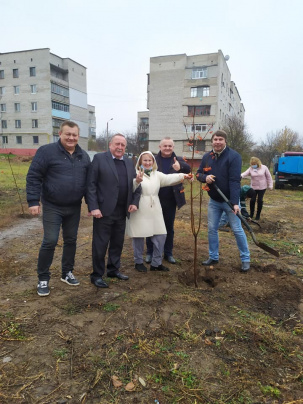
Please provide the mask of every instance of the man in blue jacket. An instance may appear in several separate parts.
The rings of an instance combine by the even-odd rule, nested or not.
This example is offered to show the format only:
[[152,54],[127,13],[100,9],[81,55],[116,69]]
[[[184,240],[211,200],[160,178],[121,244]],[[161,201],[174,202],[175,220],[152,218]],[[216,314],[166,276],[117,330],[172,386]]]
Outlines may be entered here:
[[[246,273],[250,268],[250,254],[245,233],[241,225],[241,221],[235,214],[240,211],[239,203],[240,197],[241,163],[242,165],[241,157],[238,153],[226,145],[227,133],[221,130],[217,130],[212,136],[212,151],[204,154],[197,175],[198,180],[207,184],[208,189],[208,193],[210,197],[208,208],[208,230],[209,252],[209,258],[201,264],[205,265],[213,265],[219,262],[219,244],[218,229],[221,216],[223,212],[226,212],[230,225],[235,236],[242,264],[241,271]],[[229,199],[233,206],[233,211],[229,206],[222,198],[212,185],[214,182],[223,193]]]
[[[174,186],[162,187],[159,192],[159,197],[163,213],[167,234],[164,249],[164,257],[170,264],[175,264],[176,260],[173,256],[174,226],[176,211],[176,206],[179,209],[186,204],[184,192],[184,188],[182,184],[179,184]],[[190,173],[191,168],[181,157],[177,157],[174,151],[174,140],[168,136],[161,140],[159,147],[161,149],[155,158],[158,166],[158,171],[165,173],[163,174],[179,173],[183,173],[187,174]],[[149,238],[146,239],[147,249],[146,262],[149,263],[152,261],[153,245]]]
[[26,188],[29,211],[33,216],[41,214],[40,199],[43,206],[43,225],[44,235],[38,258],[38,281],[37,292],[39,296],[47,296],[50,292],[49,288],[50,270],[61,227],[63,236],[62,271],[61,281],[73,286],[78,286],[79,282],[73,275],[76,247],[77,234],[79,225],[82,199],[86,192],[86,184],[88,171],[90,164],[90,159],[87,153],[78,146],[79,134],[79,126],[71,121],[64,121],[60,128],[58,142],[42,146],[37,151],[28,171]]

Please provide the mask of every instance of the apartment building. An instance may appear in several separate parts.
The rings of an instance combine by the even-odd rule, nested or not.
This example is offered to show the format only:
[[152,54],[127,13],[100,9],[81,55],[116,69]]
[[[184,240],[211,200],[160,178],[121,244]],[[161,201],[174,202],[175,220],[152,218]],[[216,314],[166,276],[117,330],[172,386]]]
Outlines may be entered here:
[[94,107],[87,105],[86,67],[68,58],[62,58],[50,52],[50,48],[41,48],[0,54],[0,152],[12,152],[16,154],[31,155],[42,145],[57,141],[59,137],[58,134],[61,123],[65,120],[72,120],[80,126],[80,146],[87,150],[89,131],[89,121],[93,121]]
[[[197,153],[196,157],[200,158],[204,151],[211,150],[211,133],[223,127],[229,116],[236,115],[243,122],[245,111],[237,87],[231,79],[231,75],[227,64],[228,56],[224,56],[221,50],[216,53],[205,54],[190,56],[184,54],[154,57],[150,58],[150,70],[147,89],[149,111],[145,112],[145,117],[148,117],[149,133],[149,151],[158,152],[159,141],[166,136],[173,137],[175,144],[176,154],[188,157],[192,157],[192,147],[188,143],[188,137],[192,136],[194,132],[199,134],[202,139],[194,146]],[[138,126],[141,121],[138,114]]]

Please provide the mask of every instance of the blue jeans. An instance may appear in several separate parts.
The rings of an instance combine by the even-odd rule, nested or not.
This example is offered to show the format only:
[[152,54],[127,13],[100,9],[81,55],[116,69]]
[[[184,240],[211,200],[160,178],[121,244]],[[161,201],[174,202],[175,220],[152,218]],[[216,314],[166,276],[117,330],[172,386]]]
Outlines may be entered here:
[[249,250],[246,236],[244,231],[242,227],[240,219],[234,214],[232,210],[226,202],[217,202],[210,198],[208,208],[208,230],[209,252],[209,257],[214,260],[219,260],[219,243],[218,228],[221,216],[223,212],[226,212],[232,230],[235,236],[238,248],[240,252],[240,257],[242,262],[250,262],[250,254]]
[[62,265],[62,278],[70,271],[73,271],[76,249],[77,234],[80,220],[81,205],[77,206],[69,206],[65,207],[43,204],[43,223],[44,235],[41,247],[39,252],[37,273],[39,280],[50,280],[50,267],[52,263],[55,249],[58,241],[60,229],[62,225],[63,242]]

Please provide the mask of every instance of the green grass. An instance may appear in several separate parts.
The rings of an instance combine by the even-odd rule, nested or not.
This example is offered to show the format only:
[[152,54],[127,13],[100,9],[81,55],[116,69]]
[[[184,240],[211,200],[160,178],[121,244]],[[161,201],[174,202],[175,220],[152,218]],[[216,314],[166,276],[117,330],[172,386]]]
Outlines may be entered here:
[[[5,226],[11,222],[12,217],[16,216],[24,212],[27,213],[26,191],[26,176],[29,168],[30,162],[22,162],[19,158],[15,158],[11,156],[4,155],[0,155],[0,227]],[[19,195],[22,201],[20,203]]]

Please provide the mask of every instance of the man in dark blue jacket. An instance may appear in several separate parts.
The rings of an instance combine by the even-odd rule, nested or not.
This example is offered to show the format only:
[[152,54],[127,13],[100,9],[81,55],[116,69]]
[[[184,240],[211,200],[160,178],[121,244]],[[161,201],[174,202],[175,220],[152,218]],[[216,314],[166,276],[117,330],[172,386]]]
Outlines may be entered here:
[[[179,184],[174,186],[162,187],[159,192],[159,197],[163,213],[164,220],[167,232],[166,242],[164,248],[164,258],[170,263],[175,264],[175,259],[173,255],[174,225],[176,211],[176,207],[180,208],[185,205],[186,201],[185,202],[184,188],[182,184]],[[190,173],[190,166],[181,157],[177,157],[174,151],[174,140],[168,136],[161,140],[159,147],[161,149],[155,158],[158,166],[158,171],[165,173],[163,174],[179,173],[183,173],[187,174]],[[149,263],[152,261],[153,245],[149,238],[146,239],[147,249],[146,262]]]
[[50,269],[58,239],[61,226],[63,237],[62,270],[61,281],[73,286],[79,285],[79,281],[74,277],[73,272],[75,258],[77,234],[79,225],[82,199],[86,192],[86,184],[88,171],[90,164],[90,159],[87,153],[78,146],[79,134],[79,128],[77,124],[71,121],[64,121],[60,128],[58,142],[42,146],[37,151],[28,171],[26,191],[29,210],[32,215],[37,215],[41,214],[40,199],[43,206],[43,223],[44,235],[38,258],[38,281],[37,292],[39,296],[46,296],[50,293],[49,289]]
[[[221,130],[219,130],[212,135],[212,151],[204,154],[197,175],[198,180],[207,184],[210,198],[208,208],[208,230],[209,252],[209,258],[201,264],[205,265],[212,265],[218,263],[219,259],[219,244],[218,229],[221,216],[223,212],[226,212],[230,225],[235,236],[242,264],[241,271],[246,273],[250,268],[250,254],[245,233],[241,225],[241,221],[235,214],[240,211],[239,203],[240,197],[241,163],[242,165],[241,157],[238,153],[226,145],[227,133]],[[222,198],[212,185],[214,181],[222,193],[229,199],[233,206],[233,211],[229,206]]]

